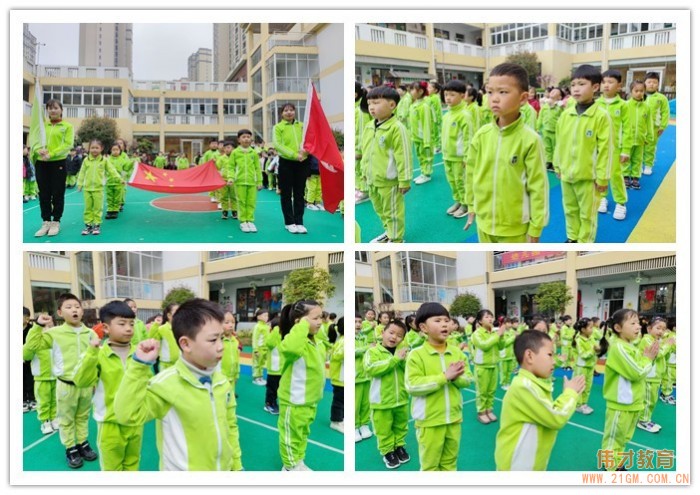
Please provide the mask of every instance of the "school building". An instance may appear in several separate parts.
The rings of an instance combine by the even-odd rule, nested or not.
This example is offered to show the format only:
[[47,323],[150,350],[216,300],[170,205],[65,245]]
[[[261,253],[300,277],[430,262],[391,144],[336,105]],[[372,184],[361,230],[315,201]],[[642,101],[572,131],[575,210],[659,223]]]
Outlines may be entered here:
[[658,315],[675,319],[676,309],[676,256],[674,252],[630,252],[546,251],[462,252],[356,252],[355,267],[355,308],[363,312],[370,307],[380,310],[392,310],[402,314],[414,313],[422,302],[438,301],[448,307],[458,293],[470,292],[479,297],[483,305],[498,315],[527,318],[539,313],[534,298],[539,284],[556,281],[565,282],[574,297],[565,312],[576,318],[597,316],[604,320],[620,308],[631,308],[646,316]]
[[356,67],[355,79],[364,85],[377,85],[387,81],[403,84],[417,80],[436,79],[442,82],[458,79],[480,88],[491,68],[505,61],[508,55],[518,52],[533,52],[537,54],[541,65],[541,87],[555,84],[563,78],[570,76],[572,69],[583,64],[595,65],[603,70],[616,69],[621,71],[625,88],[634,79],[642,78],[645,73],[652,70],[660,73],[660,90],[671,98],[675,97],[676,73],[676,23],[529,23],[489,24],[387,23],[359,24],[355,26]]
[[82,299],[86,323],[97,322],[97,310],[109,301],[128,297],[136,300],[139,316],[143,321],[161,312],[161,303],[165,295],[175,287],[184,286],[193,291],[195,295],[217,302],[225,309],[235,313],[242,329],[253,326],[255,309],[279,311],[286,302],[281,288],[285,278],[294,269],[317,267],[328,270],[336,290],[334,295],[325,301],[324,310],[343,315],[343,252],[264,252],[226,251],[191,252],[149,251],[136,252],[128,251],[27,251],[23,253],[24,275],[24,304],[32,313],[46,312],[55,316],[57,308],[54,300],[63,292],[71,292]]

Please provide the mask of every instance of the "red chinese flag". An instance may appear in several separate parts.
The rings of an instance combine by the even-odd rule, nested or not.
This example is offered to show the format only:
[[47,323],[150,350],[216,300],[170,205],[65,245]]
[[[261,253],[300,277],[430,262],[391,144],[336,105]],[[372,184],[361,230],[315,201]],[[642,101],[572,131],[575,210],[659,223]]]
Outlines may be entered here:
[[183,170],[166,170],[152,167],[142,163],[137,164],[128,183],[130,185],[137,188],[155,192],[187,194],[213,191],[225,186],[225,182],[216,167],[214,161],[210,161],[200,166]]
[[306,109],[304,119],[303,149],[318,159],[322,193],[324,207],[329,213],[334,213],[343,197],[343,190],[344,186],[343,175],[344,167],[342,155],[339,150],[332,131],[313,85],[310,80],[308,89]]

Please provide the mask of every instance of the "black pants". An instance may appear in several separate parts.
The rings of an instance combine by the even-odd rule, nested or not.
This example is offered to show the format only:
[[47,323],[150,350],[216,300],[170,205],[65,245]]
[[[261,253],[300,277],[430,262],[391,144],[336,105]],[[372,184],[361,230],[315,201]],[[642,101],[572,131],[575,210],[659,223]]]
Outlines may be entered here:
[[336,422],[340,422],[344,420],[344,386],[339,386],[333,385],[333,397],[331,407],[331,421]]
[[265,405],[277,405],[277,393],[281,377],[280,375],[273,375],[267,374],[266,385]]
[[34,379],[31,371],[31,367],[30,362],[26,361],[23,364],[23,401],[35,401],[34,390]]
[[281,207],[284,218],[285,225],[303,225],[303,217],[305,206],[304,194],[305,192],[306,181],[309,176],[310,163],[308,159],[301,162],[288,160],[279,157],[278,179],[280,192]]
[[35,163],[36,179],[39,191],[39,198],[42,221],[60,221],[64,210],[64,202],[66,175],[66,160],[51,161],[49,162],[38,161]]

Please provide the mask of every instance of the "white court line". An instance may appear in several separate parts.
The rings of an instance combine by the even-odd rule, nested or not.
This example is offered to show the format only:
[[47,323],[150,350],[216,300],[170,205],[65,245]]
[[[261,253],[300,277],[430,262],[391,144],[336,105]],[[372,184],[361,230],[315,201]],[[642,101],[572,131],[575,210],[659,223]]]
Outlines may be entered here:
[[53,432],[49,434],[44,436],[40,439],[29,445],[23,449],[23,453],[24,453],[48,439],[55,435],[58,432],[54,431]]
[[[272,431],[278,432],[280,431],[276,428],[268,425],[242,416],[237,416],[237,418],[262,427],[268,429]],[[310,439],[308,439],[307,442],[318,446],[325,449],[339,454],[344,455],[344,451],[335,448]]]
[[[38,204],[34,206],[24,209],[23,208],[23,212],[26,212],[40,207],[38,196],[37,195],[37,199],[33,201],[37,201]],[[79,191],[73,191],[63,196],[65,198],[69,196],[78,192]],[[64,202],[64,207],[69,206],[69,204]],[[70,204],[70,205],[74,205],[75,204]]]

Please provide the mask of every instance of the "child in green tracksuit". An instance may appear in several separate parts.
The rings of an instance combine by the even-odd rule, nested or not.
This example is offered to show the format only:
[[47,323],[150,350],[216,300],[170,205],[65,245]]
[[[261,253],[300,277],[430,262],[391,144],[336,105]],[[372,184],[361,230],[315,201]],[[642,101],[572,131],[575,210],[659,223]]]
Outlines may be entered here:
[[652,367],[646,378],[646,382],[644,408],[636,427],[652,433],[658,432],[662,427],[658,424],[652,421],[652,416],[658,400],[662,380],[667,371],[667,359],[675,343],[675,339],[664,339],[663,337],[666,332],[666,321],[662,318],[656,317],[648,324],[647,333],[636,346],[643,351],[655,343],[658,345],[658,352],[653,361]]
[[263,386],[267,384],[263,376],[263,369],[265,365],[267,356],[267,348],[265,345],[265,339],[270,332],[270,327],[267,323],[269,319],[269,315],[268,311],[262,309],[257,311],[255,315],[257,322],[252,333],[252,347],[253,351],[252,362],[252,372],[253,384]]
[[488,98],[496,118],[479,129],[472,140],[467,157],[466,176],[466,195],[469,212],[464,230],[468,230],[476,218],[479,242],[538,242],[542,231],[549,221],[549,187],[545,165],[542,141],[535,131],[524,123],[521,113],[521,105],[527,102],[529,88],[526,71],[517,64],[504,63],[497,66],[490,72],[489,83],[492,92]]
[[426,339],[425,335],[416,328],[415,323],[415,315],[408,315],[405,320],[408,331],[402,345],[407,345],[411,351],[412,350],[423,345]]
[[163,310],[163,318],[165,321],[162,325],[154,324],[150,328],[148,337],[159,342],[158,366],[159,372],[174,366],[180,356],[180,348],[174,334],[172,327],[172,319],[179,307],[176,303],[171,303]]
[[344,336],[344,317],[341,317],[334,326],[336,337],[335,341],[332,345],[330,353],[329,373],[332,387],[333,387],[333,397],[331,405],[330,424],[330,428],[344,434],[344,359],[345,355]]
[[[373,326],[365,324],[362,320],[360,315],[356,313],[355,320],[355,341],[354,345],[355,365],[355,443],[371,437],[373,433],[368,426],[370,422],[370,410],[369,395],[370,379],[365,372],[363,362],[363,358],[366,352],[372,347],[372,343],[367,339],[370,335],[374,338]],[[369,310],[365,315],[374,319],[374,310]]]
[[527,101],[522,104],[520,109],[521,117],[524,121],[524,123],[532,129],[535,130],[537,125],[537,119],[538,115],[535,109]]
[[408,88],[404,85],[399,85],[396,89],[400,96],[400,100],[397,106],[396,115],[399,120],[404,126],[408,127],[409,121],[410,108],[413,101],[411,94],[408,92]]
[[[127,144],[125,140],[119,137],[115,142],[120,145],[121,153],[120,157],[121,159],[121,174],[124,181],[128,181],[134,170],[134,160],[128,154],[126,150]],[[126,184],[122,184],[120,206],[119,211],[123,211],[126,199],[126,191],[127,189]]]
[[97,338],[96,333],[82,324],[83,309],[80,301],[76,296],[66,293],[57,298],[58,316],[65,320],[65,324],[45,330],[43,326],[53,321],[48,315],[39,315],[35,324],[27,335],[25,346],[26,351],[36,353],[46,349],[51,351],[53,367],[53,375],[57,378],[56,389],[57,404],[56,409],[59,422],[59,433],[61,442],[66,449],[66,459],[70,468],[82,468],[83,460],[92,461],[98,457],[88,444],[88,424],[91,400],[93,391],[92,387],[78,387],[73,380],[78,362],[89,346],[89,342]]
[[380,219],[385,232],[370,242],[403,242],[405,231],[405,212],[404,195],[409,191],[412,172],[408,134],[405,127],[398,121],[393,112],[399,100],[398,92],[384,85],[371,90],[367,97],[370,113],[374,119],[364,129],[362,151],[362,172],[366,182],[373,207]]
[[367,96],[367,91],[359,82],[355,82],[355,111],[354,115],[355,119],[355,174],[356,202],[361,203],[369,198],[367,187],[362,171],[361,165],[363,138],[364,129],[371,120],[368,107]]
[[56,378],[53,374],[52,370],[53,366],[50,348],[36,351],[31,350],[26,344],[23,347],[23,361],[30,361],[30,367],[34,382],[34,395],[37,405],[37,418],[41,424],[40,427],[42,434],[49,434],[59,430],[59,424],[57,416],[56,393]]
[[[133,336],[131,340],[132,344],[135,345],[144,340],[148,339],[148,331],[143,321],[136,317],[134,320],[134,331]],[[128,305],[135,315],[137,315],[138,308],[136,302],[130,298],[126,298],[122,301]]]
[[549,93],[547,101],[542,107],[537,119],[537,129],[542,136],[544,146],[547,168],[549,170],[553,170],[553,156],[556,140],[556,129],[557,123],[563,111],[562,96],[562,90],[559,88],[553,88]]
[[597,353],[598,349],[593,336],[593,321],[587,318],[581,318],[575,325],[576,335],[574,339],[574,344],[577,355],[574,368],[574,376],[583,376],[585,380],[585,387],[581,394],[577,403],[576,412],[586,415],[593,413],[595,411],[587,404],[591,391],[595,365],[597,361]]
[[254,223],[255,211],[258,191],[262,189],[262,170],[260,164],[259,156],[250,146],[252,135],[251,131],[244,129],[238,132],[239,147],[233,151],[231,161],[234,175],[231,175],[231,166],[229,166],[227,180],[235,185],[235,194],[237,199],[238,215],[241,230],[246,233],[256,233],[257,229]]
[[163,152],[159,151],[157,156],[156,157],[153,162],[153,166],[160,169],[164,169],[166,167],[167,163],[167,159]]
[[94,388],[96,392],[93,398],[93,416],[98,426],[97,444],[102,471],[138,471],[143,434],[143,423],[132,421],[121,423],[116,421],[113,404],[115,396],[123,378],[127,362],[133,355],[134,348],[131,342],[135,315],[126,303],[119,301],[112,301],[99,309],[99,316],[108,337],[103,345],[98,338],[90,341],[90,346],[81,358],[76,368],[74,379],[76,386]]
[[632,343],[639,338],[640,326],[637,313],[629,309],[621,309],[612,314],[612,329],[615,337],[611,340],[607,355],[603,388],[603,395],[607,404],[603,437],[601,449],[614,459],[603,466],[606,470],[619,470],[626,469],[622,461],[627,442],[632,438],[638,420],[644,408],[645,390],[645,378],[652,369],[653,361],[659,350],[658,342],[653,343],[642,351]]
[[564,376],[564,386],[562,394],[554,401],[552,394],[553,386],[549,379],[554,368],[552,341],[546,333],[534,330],[526,330],[515,339],[514,350],[520,369],[503,400],[501,424],[496,437],[495,457],[496,469],[500,471],[542,471],[546,470],[558,431],[563,428],[574,413],[577,398],[584,386],[584,377],[578,376],[569,381]]
[[600,197],[606,194],[612,171],[614,150],[613,127],[610,117],[602,106],[596,105],[593,98],[595,93],[599,89],[602,78],[599,69],[589,65],[581,65],[573,72],[572,87],[572,98],[576,98],[576,105],[566,109],[558,121],[554,159],[555,172],[561,181],[563,208],[566,222],[567,242],[595,242],[597,227],[597,212]]
[[387,468],[394,469],[409,461],[410,457],[404,448],[408,431],[408,395],[404,384],[406,357],[409,351],[407,347],[399,347],[406,333],[406,326],[399,320],[393,320],[384,328],[381,338],[381,344],[370,348],[364,356],[363,363],[366,374],[371,378],[370,391],[370,406],[372,413],[372,422],[377,440],[379,451]]
[[[409,117],[409,125],[411,140],[415,152],[420,164],[421,174],[412,181],[419,185],[430,181],[433,169],[434,141],[434,122],[433,111],[430,105],[428,97],[428,84],[424,81],[415,81],[409,87],[409,92],[411,95],[413,102],[410,108]],[[406,159],[408,163],[407,167],[412,177],[412,155],[408,154]]]
[[560,353],[562,357],[561,362],[561,368],[571,368],[574,361],[573,357],[574,353],[573,346],[573,342],[575,335],[575,330],[573,327],[573,320],[568,314],[561,317],[562,326],[559,331],[560,349]]
[[374,329],[378,323],[377,324],[376,317],[376,312],[372,309],[366,310],[365,319],[361,323],[361,332],[366,335],[367,343],[371,343],[375,342],[374,335]]
[[[603,107],[611,118],[613,129],[613,160],[610,179],[610,188],[612,192],[612,199],[617,203],[612,217],[617,220],[624,220],[626,216],[626,203],[628,199],[623,173],[624,164],[630,160],[631,138],[628,116],[628,104],[618,94],[621,88],[622,74],[617,70],[607,70],[602,75],[602,81],[601,90],[603,94],[596,100],[597,104]],[[606,196],[600,199],[599,213],[608,213],[608,201]]]
[[433,124],[433,128],[431,133],[434,152],[440,152],[442,123],[442,106],[441,85],[436,81],[430,81],[428,85],[428,93],[427,102],[431,110],[431,115]]
[[630,85],[630,92],[631,98],[627,101],[630,144],[630,159],[627,163],[624,169],[625,183],[627,187],[637,190],[641,189],[639,180],[641,179],[645,149],[654,138],[655,134],[651,111],[648,102],[644,100],[645,92],[645,86],[643,81],[635,80]]
[[231,218],[235,219],[238,218],[238,208],[236,190],[233,181],[235,177],[235,167],[233,161],[233,141],[226,141],[224,144],[223,153],[217,156],[215,160],[217,169],[219,170],[226,184],[221,188],[215,191],[216,195],[221,211],[221,220],[227,220],[229,211],[231,212]]
[[177,170],[185,170],[189,169],[190,165],[190,162],[188,158],[185,154],[186,153],[181,153],[176,160],[176,164]]
[[668,330],[664,337],[664,341],[669,343],[670,348],[667,363],[667,371],[662,378],[660,401],[668,404],[676,406],[676,400],[672,393],[676,383],[676,337],[675,326],[672,330]]
[[283,356],[280,351],[279,346],[281,342],[281,338],[279,324],[279,318],[275,317],[269,325],[273,328],[266,337],[264,342],[267,349],[267,371],[266,390],[264,410],[273,415],[279,414],[278,397],[278,392],[281,375],[284,363]]
[[220,154],[219,149],[219,140],[215,138],[211,138],[209,145],[209,148],[200,158],[198,165],[202,165],[212,160],[216,161],[216,157]]
[[223,329],[224,333],[222,339],[223,349],[221,361],[221,372],[229,381],[233,390],[235,391],[235,385],[240,375],[240,355],[239,342],[235,334],[235,329],[236,323],[235,316],[229,311],[224,313]]
[[242,471],[239,432],[236,415],[236,401],[234,391],[229,381],[218,369],[223,350],[223,313],[217,304],[201,299],[192,299],[182,304],[172,319],[173,332],[182,352],[173,366],[152,377],[150,369],[158,356],[158,342],[152,339],[141,342],[128,362],[124,376],[116,393],[113,404],[116,421],[121,424],[143,424],[156,418],[156,436],[161,471]]
[[438,303],[423,303],[418,309],[415,321],[419,329],[426,333],[428,339],[424,345],[410,352],[406,361],[405,380],[406,388],[412,399],[412,416],[415,421],[416,434],[418,442],[421,471],[456,471],[460,444],[463,402],[461,389],[467,387],[473,379],[464,355],[458,348],[446,344],[449,331],[450,316],[446,309]]
[[120,145],[115,142],[110,149],[110,155],[106,157],[107,161],[112,168],[118,173],[119,177],[111,176],[107,178],[106,188],[106,202],[107,208],[106,219],[114,219],[118,217],[119,211],[122,206],[123,189],[125,188],[125,174],[123,168],[129,161],[127,156],[125,161],[122,156],[122,151]]
[[[279,348],[284,360],[279,389],[280,413],[278,422],[280,455],[283,463],[282,471],[310,471],[304,462],[308,437],[310,433],[310,427],[315,418],[318,404],[322,399],[325,380],[325,350],[323,345],[317,345],[313,337],[320,327],[322,310],[316,301],[307,300],[284,306],[280,316],[280,334],[282,338]],[[298,370],[305,370],[301,374]]]
[[477,314],[476,319],[477,327],[472,336],[471,341],[474,347],[474,360],[476,380],[476,398],[477,420],[484,425],[498,420],[493,411],[493,407],[498,380],[498,371],[497,367],[500,349],[503,349],[503,341],[502,337],[506,329],[505,325],[500,326],[494,333],[493,328],[494,316],[492,312],[486,309],[482,309]]
[[122,183],[123,181],[120,174],[102,154],[103,146],[99,140],[92,140],[89,145],[89,156],[84,159],[77,180],[77,191],[83,190],[84,202],[84,210],[83,219],[86,225],[81,235],[99,235],[102,218],[104,193],[106,180]]
[[467,208],[465,194],[465,185],[466,171],[465,167],[466,155],[472,138],[476,129],[472,113],[467,110],[467,103],[463,100],[466,92],[466,86],[461,81],[453,80],[445,85],[444,94],[445,100],[448,106],[448,110],[442,118],[442,151],[446,174],[452,193],[453,204],[445,212],[455,218],[461,218],[467,215]]
[[384,329],[391,319],[389,313],[384,311],[379,313],[378,318],[378,324],[374,328],[374,335],[373,342],[381,343],[382,339],[382,336]]
[[316,160],[316,165],[311,165],[310,174],[306,181],[305,198],[307,209],[319,211],[324,209],[321,204],[322,200],[322,193],[320,176],[320,172],[318,168],[318,163]]
[[502,336],[500,344],[502,348],[499,353],[499,366],[501,389],[508,390],[513,378],[513,373],[516,367],[516,363],[513,346],[515,339],[518,334],[516,330],[517,318],[514,325],[513,319],[505,318],[503,324],[506,328]]
[[644,149],[644,162],[643,175],[651,175],[655,161],[658,141],[662,133],[664,132],[668,125],[670,114],[670,108],[668,100],[664,94],[658,92],[660,79],[658,73],[654,72],[648,72],[645,76],[644,82],[646,89],[646,94],[645,99],[649,107],[653,126],[653,132],[648,144]]

